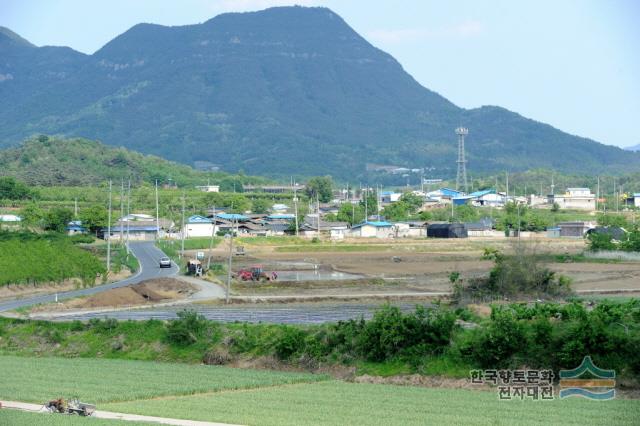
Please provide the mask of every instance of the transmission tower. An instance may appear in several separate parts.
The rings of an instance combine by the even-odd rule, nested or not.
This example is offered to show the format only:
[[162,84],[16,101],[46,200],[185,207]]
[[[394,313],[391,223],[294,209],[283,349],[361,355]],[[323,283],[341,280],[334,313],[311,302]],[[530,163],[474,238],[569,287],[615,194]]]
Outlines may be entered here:
[[467,184],[466,163],[464,141],[465,136],[468,135],[468,129],[463,127],[459,127],[455,129],[455,132],[458,136],[458,150],[457,169],[456,186],[456,190],[462,190],[466,193],[468,190]]

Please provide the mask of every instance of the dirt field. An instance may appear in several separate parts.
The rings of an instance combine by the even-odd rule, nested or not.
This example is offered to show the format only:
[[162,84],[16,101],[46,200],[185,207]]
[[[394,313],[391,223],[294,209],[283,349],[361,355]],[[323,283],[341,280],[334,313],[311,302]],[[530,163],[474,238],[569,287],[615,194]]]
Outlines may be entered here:
[[[474,238],[461,240],[445,239],[380,241],[356,240],[331,244],[290,246],[282,245],[246,245],[247,256],[234,258],[233,271],[255,264],[262,264],[266,272],[275,271],[308,270],[335,271],[359,275],[361,279],[306,281],[279,281],[265,284],[239,283],[233,289],[239,294],[250,295],[279,294],[283,295],[302,294],[356,294],[360,292],[441,292],[450,290],[449,273],[459,271],[464,279],[487,275],[493,265],[493,261],[481,260],[484,248],[493,248],[507,252],[512,251],[514,240],[487,238]],[[550,269],[573,278],[573,288],[577,291],[591,290],[640,289],[640,262],[616,263],[581,263],[549,263]],[[562,254],[579,254],[586,248],[582,239],[537,239],[525,242],[538,253]],[[228,245],[223,243],[214,252],[214,262],[226,263]]]
[[31,312],[62,310],[116,307],[134,306],[173,301],[187,298],[198,290],[198,287],[183,281],[178,280],[171,278],[161,278],[157,279],[145,281],[138,284],[133,285],[110,290],[101,293],[90,297],[73,299],[57,304],[50,304],[34,308]]

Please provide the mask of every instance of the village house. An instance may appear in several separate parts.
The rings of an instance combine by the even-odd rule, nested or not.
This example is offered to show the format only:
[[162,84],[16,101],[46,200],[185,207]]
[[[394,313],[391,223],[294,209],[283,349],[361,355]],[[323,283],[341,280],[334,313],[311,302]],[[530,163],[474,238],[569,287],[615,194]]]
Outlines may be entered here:
[[87,233],[87,229],[86,228],[82,226],[82,222],[78,220],[73,220],[75,221],[70,221],[65,228],[66,231],[68,235],[73,236],[71,235],[83,234]]
[[191,215],[187,220],[185,224],[184,231],[185,238],[202,237],[206,237],[210,236],[215,233],[214,228],[214,224],[212,219],[199,215]]
[[596,226],[596,222],[574,221],[571,222],[564,222],[558,223],[559,233],[560,237],[567,237],[582,238],[590,229],[594,229]]
[[111,234],[108,236],[108,227],[103,227],[98,233],[98,237],[105,239],[111,238],[124,240],[128,237],[130,241],[143,240],[155,240],[158,236],[162,237],[169,234],[173,230],[174,224],[172,220],[161,218],[157,220],[152,216],[145,214],[130,214],[119,219],[111,228]]
[[596,198],[589,188],[568,188],[566,194],[558,195],[553,194],[548,196],[548,204],[552,205],[557,204],[560,209],[577,209],[582,210],[595,211],[596,205]]
[[395,234],[394,224],[384,221],[367,221],[353,226],[350,232],[350,236],[355,237],[363,237],[368,238],[372,237],[379,238],[393,238]]
[[206,185],[196,186],[196,190],[197,189],[204,192],[212,192],[216,193],[220,191],[220,186],[218,185],[208,185],[210,184]]

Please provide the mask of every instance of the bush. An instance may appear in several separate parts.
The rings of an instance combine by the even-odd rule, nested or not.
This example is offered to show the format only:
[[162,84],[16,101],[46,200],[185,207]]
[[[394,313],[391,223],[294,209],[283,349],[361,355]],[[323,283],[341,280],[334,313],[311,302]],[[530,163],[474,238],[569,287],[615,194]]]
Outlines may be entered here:
[[208,321],[200,314],[192,310],[184,310],[177,313],[178,319],[171,320],[167,325],[166,330],[166,337],[168,342],[177,345],[184,346],[196,343],[200,339],[202,338],[207,327]]
[[306,333],[299,328],[290,326],[282,326],[281,333],[274,346],[275,353],[279,360],[286,360],[292,357],[295,353],[300,352],[305,348],[305,343]]
[[506,367],[509,365],[512,358],[524,344],[526,341],[524,329],[511,310],[505,309],[493,309],[491,316],[491,322],[486,328],[480,329],[476,332],[475,337],[468,342],[471,346],[466,348],[466,352],[477,363],[484,368],[493,368]]
[[440,309],[427,310],[421,306],[417,307],[415,312],[410,314],[404,314],[396,307],[387,305],[376,312],[371,320],[365,323],[357,340],[359,353],[369,360],[376,361],[388,360],[411,349],[412,354],[419,352],[423,354],[438,352],[449,344],[455,324],[455,315],[451,312]]

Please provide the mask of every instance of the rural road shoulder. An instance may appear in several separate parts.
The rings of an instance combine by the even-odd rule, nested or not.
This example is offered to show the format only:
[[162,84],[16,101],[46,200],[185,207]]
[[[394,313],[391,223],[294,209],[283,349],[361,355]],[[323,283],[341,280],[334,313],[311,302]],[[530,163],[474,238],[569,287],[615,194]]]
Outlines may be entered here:
[[[177,266],[172,263],[172,268],[159,268],[158,260],[165,255],[160,249],[155,246],[154,242],[131,242],[130,247],[133,254],[138,260],[140,267],[139,271],[132,277],[116,282],[93,287],[63,292],[57,294],[57,299],[61,300],[97,294],[104,291],[129,285],[138,283],[142,281],[157,278],[175,276],[179,270]],[[0,302],[0,312],[13,310],[24,307],[53,302],[56,300],[56,294],[47,294]]]

